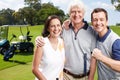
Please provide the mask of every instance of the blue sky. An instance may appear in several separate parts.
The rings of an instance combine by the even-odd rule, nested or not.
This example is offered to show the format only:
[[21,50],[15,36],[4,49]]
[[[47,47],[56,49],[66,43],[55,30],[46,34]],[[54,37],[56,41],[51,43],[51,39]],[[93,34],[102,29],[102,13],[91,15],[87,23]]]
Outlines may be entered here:
[[[107,10],[108,11],[109,23],[107,24],[111,25],[115,25],[116,23],[120,23],[120,17],[119,19],[120,13],[120,12],[116,11],[114,7],[111,3],[111,0],[82,0],[86,7],[85,20],[88,20],[86,21],[90,22],[90,16],[92,15],[90,15],[93,9],[97,7],[101,7]],[[0,0],[0,10],[3,9],[9,8],[17,11],[18,9],[24,7],[25,5],[24,4],[24,0]],[[72,0],[42,0],[42,3],[51,2],[56,6],[60,8],[61,9],[66,13],[68,12],[67,9],[68,6],[71,1],[74,1]]]

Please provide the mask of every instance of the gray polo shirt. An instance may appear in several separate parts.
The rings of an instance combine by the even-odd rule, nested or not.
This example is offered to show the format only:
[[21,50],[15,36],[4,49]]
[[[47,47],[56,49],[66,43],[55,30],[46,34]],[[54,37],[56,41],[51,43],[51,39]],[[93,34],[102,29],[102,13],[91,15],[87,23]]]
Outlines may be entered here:
[[[114,43],[117,39],[120,39],[120,37],[115,33],[111,30],[107,30],[109,31],[101,38],[98,37],[97,46],[102,52],[103,54],[104,55],[110,58],[112,58],[112,53],[113,55],[112,48],[112,47]],[[113,70],[109,67],[100,61],[98,61],[98,80],[120,80],[120,73]],[[118,50],[119,52],[119,49]]]
[[75,34],[74,29],[72,25],[68,26],[71,28],[68,30],[63,29],[62,38],[63,36],[65,47],[65,57],[66,55],[65,69],[66,69],[72,73],[77,74],[83,74],[84,72],[84,57],[83,59],[85,52],[87,55],[87,71],[89,71],[90,65],[91,53],[93,49],[94,47],[95,49],[96,43],[96,38],[94,30],[92,29],[93,28],[87,25],[89,24],[85,23],[85,25],[76,33]]

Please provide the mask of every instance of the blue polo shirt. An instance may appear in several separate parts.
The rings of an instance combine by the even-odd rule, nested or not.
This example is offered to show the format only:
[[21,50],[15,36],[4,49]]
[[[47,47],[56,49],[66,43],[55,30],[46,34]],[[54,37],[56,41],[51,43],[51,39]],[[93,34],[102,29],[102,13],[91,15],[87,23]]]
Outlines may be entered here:
[[[115,40],[115,41],[112,46],[112,58],[116,60],[120,60],[120,39],[119,39]],[[108,27],[108,30],[106,34],[101,38],[98,36],[97,40],[101,41],[99,42],[104,42],[104,41],[111,32],[111,31]]]

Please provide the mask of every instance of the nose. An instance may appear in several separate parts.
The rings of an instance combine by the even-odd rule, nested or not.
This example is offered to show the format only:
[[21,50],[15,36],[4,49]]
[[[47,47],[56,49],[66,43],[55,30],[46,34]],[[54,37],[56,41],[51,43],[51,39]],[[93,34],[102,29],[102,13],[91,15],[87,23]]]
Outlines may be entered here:
[[54,28],[56,31],[58,28],[58,26],[56,24]]
[[100,24],[100,20],[99,21],[98,19],[97,24]]
[[75,13],[76,16],[79,14],[77,10]]

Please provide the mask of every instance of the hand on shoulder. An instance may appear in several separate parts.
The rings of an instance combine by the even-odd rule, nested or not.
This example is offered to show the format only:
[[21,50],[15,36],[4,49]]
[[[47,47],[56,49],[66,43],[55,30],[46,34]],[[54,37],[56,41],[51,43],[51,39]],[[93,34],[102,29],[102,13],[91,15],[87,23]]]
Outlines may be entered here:
[[67,30],[69,29],[69,25],[71,21],[69,20],[71,19],[68,19],[64,21],[62,27]]
[[35,40],[35,44],[37,47],[41,47],[44,46],[45,42],[44,44],[44,40],[42,36],[37,36]]

